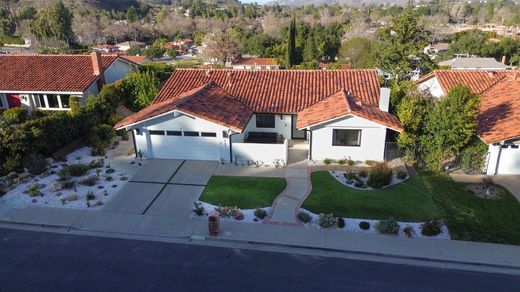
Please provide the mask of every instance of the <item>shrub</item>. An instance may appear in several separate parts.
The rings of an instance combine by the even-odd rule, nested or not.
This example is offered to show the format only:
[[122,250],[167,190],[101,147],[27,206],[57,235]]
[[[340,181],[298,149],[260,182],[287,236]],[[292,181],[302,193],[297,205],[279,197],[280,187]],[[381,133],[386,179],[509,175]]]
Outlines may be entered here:
[[87,165],[92,169],[100,168],[104,166],[104,159],[100,159],[96,160],[93,160]]
[[366,187],[365,183],[358,181],[357,180],[354,184],[354,187],[359,188],[364,188]]
[[359,224],[360,229],[365,230],[371,229],[370,228],[370,223],[365,221],[361,221]]
[[82,164],[72,164],[66,166],[59,172],[60,178],[67,178],[71,176],[76,177],[82,176],[86,174],[90,168],[88,165]]
[[112,141],[115,136],[115,131],[112,126],[104,124],[92,128],[89,133],[87,137],[87,141],[88,145],[92,148],[92,155],[104,155],[106,152]]
[[348,171],[346,174],[346,178],[350,180],[355,180],[357,179],[357,175],[353,172],[352,171]]
[[461,168],[465,171],[469,172],[474,171],[482,171],[485,165],[486,161],[486,155],[488,150],[488,146],[479,139],[474,139],[469,145],[462,150],[461,157]]
[[241,211],[237,211],[233,216],[235,220],[240,221],[244,219],[244,215]]
[[206,214],[204,206],[200,203],[196,202],[194,202],[194,209],[192,209],[192,211],[195,215],[201,217],[199,216],[204,216]]
[[47,169],[47,162],[44,156],[40,154],[36,153],[32,153],[28,155],[25,158],[23,163],[25,168],[27,168],[28,172],[34,175],[37,175],[42,173],[46,171]]
[[392,180],[393,173],[390,167],[385,163],[378,163],[375,165],[370,169],[368,178],[367,182],[370,187],[375,188],[382,188],[382,187],[390,184]]
[[311,215],[309,213],[302,211],[300,211],[297,215],[298,220],[299,220],[303,223],[309,223],[312,219]]
[[336,217],[332,214],[326,214],[320,213],[322,214],[319,214],[318,224],[323,228],[330,228],[336,225]]
[[347,163],[349,166],[353,166],[355,163],[355,161],[351,159],[349,159],[348,158]]
[[110,174],[115,172],[115,170],[111,168],[108,168],[106,171],[107,174]]
[[20,108],[10,108],[12,109],[8,109],[3,112],[3,118],[5,122],[9,125],[15,124],[19,124],[25,122],[27,119],[28,113],[27,115],[27,110]]
[[88,191],[86,195],[87,202],[88,201],[93,200],[97,197],[95,195],[92,191]]
[[143,72],[141,73],[133,73],[128,75],[124,78],[122,87],[123,91],[123,95],[128,98],[127,102],[129,107],[132,111],[136,112],[144,108],[150,104],[156,96],[158,92],[159,84],[159,80],[150,72]]
[[230,217],[234,217],[236,213],[240,211],[240,209],[236,206],[217,206],[219,207],[215,207],[215,211],[217,211],[221,217],[226,218]]
[[369,166],[374,166],[376,163],[376,161],[372,160],[367,160],[366,159],[365,164]]
[[442,222],[439,220],[430,220],[421,224],[421,234],[425,236],[436,236],[442,232],[441,230]]
[[337,220],[337,227],[342,229],[343,228],[345,227],[345,220],[341,217],[340,216]]
[[267,217],[268,214],[267,213],[264,209],[260,208],[256,209],[254,213],[255,217],[256,217],[262,220],[266,217]]
[[323,160],[324,164],[329,165],[332,163],[332,159],[328,158],[326,158]]
[[397,178],[401,180],[407,179],[405,178],[409,175],[404,171],[399,171],[397,174]]
[[396,220],[392,218],[388,218],[390,219],[380,220],[376,227],[378,231],[382,234],[390,234],[397,235],[399,231],[400,227]]
[[412,237],[414,233],[414,231],[412,227],[410,226],[408,226],[404,228],[403,231],[407,237]]
[[81,97],[79,96],[70,96],[69,100],[70,112],[71,115],[76,115],[79,113],[80,109],[81,101]]
[[124,119],[125,118],[121,115],[114,113],[108,117],[107,125],[108,124],[112,126],[113,126]]
[[39,184],[32,184],[28,187],[27,192],[31,197],[35,197],[40,195],[40,189],[38,185]]
[[340,165],[344,165],[346,162],[346,160],[345,159],[341,159],[336,162]]
[[368,176],[368,172],[365,170],[363,170],[359,172],[359,176],[365,178]]

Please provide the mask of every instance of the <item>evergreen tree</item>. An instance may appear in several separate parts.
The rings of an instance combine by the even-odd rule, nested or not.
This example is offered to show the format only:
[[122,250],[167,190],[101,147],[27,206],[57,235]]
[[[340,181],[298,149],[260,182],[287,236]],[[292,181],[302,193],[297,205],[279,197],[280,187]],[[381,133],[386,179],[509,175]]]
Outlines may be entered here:
[[296,37],[296,22],[294,16],[291,21],[290,27],[289,30],[289,36],[287,50],[286,60],[285,65],[286,69],[290,69],[291,67],[295,65],[296,61],[296,43],[295,45]]

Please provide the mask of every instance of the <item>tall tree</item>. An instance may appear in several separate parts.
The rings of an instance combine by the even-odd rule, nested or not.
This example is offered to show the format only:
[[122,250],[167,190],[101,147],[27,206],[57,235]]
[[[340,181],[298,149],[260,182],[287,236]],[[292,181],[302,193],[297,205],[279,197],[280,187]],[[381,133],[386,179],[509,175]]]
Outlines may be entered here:
[[289,35],[287,49],[286,60],[285,65],[286,69],[289,69],[296,64],[296,21],[294,16],[291,21],[291,22],[289,30]]
[[73,14],[65,6],[62,1],[58,1],[54,6],[39,11],[35,19],[30,24],[31,32],[41,40],[47,38],[58,39],[56,40],[66,41],[68,45],[73,44],[75,40],[74,34],[72,28]]

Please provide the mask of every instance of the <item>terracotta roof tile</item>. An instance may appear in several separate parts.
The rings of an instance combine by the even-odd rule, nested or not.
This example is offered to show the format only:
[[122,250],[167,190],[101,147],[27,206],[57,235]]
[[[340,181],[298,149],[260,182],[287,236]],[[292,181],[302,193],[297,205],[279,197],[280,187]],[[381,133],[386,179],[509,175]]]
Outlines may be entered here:
[[[47,91],[68,92],[83,92],[98,78],[94,73],[91,55],[0,55],[0,90],[7,91],[39,91],[43,92]],[[104,69],[108,68],[118,57],[114,55],[102,55],[102,65]]]
[[481,98],[481,102],[480,113],[478,117],[479,124],[477,129],[477,133],[482,141],[489,144],[520,137],[520,79],[513,75],[503,79],[484,93]]
[[305,109],[298,113],[297,128],[301,129],[313,125],[328,121],[333,119],[350,115],[357,116],[377,123],[399,132],[403,131],[401,124],[395,116],[387,112],[380,110],[378,106],[365,103],[361,100],[352,96],[344,90],[341,90],[336,93],[313,105]]
[[467,85],[472,93],[480,94],[511,73],[511,71],[502,71],[488,72],[480,70],[435,70],[416,81],[416,83],[421,83],[431,78],[436,77],[444,93],[447,94],[454,86],[462,84],[463,85]]
[[379,78],[376,70],[213,70],[191,69],[176,69],[160,91],[154,103],[158,103],[175,97],[182,93],[212,81],[255,112],[274,113],[296,113],[308,107],[345,88],[355,96],[367,104],[378,105],[380,92]]
[[232,97],[224,90],[215,83],[211,81],[199,87],[190,90],[173,98],[158,102],[125,119],[118,123],[115,127],[119,129],[136,123],[154,117],[176,110],[228,127],[233,130],[241,133],[246,126],[253,113],[248,107]]

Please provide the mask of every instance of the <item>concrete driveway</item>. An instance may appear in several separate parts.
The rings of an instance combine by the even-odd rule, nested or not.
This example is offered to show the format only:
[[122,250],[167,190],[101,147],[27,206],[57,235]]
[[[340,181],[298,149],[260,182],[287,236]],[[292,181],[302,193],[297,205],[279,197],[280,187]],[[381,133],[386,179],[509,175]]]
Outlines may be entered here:
[[153,159],[148,161],[117,195],[103,208],[102,212],[107,212],[122,213],[136,215],[145,215],[167,217],[187,218],[193,207],[193,202],[197,201],[210,178],[213,174],[218,164],[217,162],[213,161],[174,160],[160,159]]

